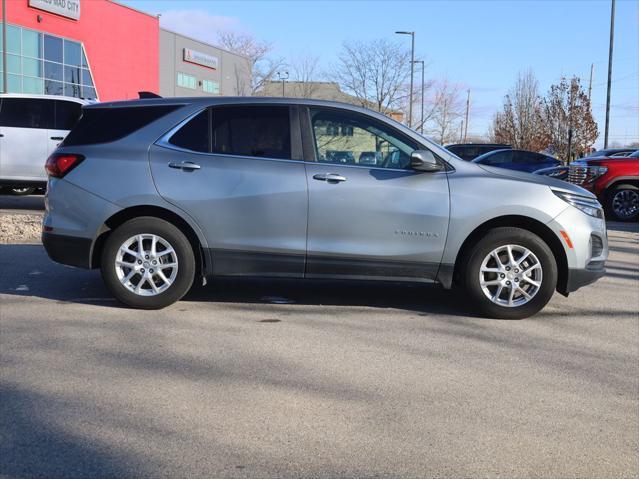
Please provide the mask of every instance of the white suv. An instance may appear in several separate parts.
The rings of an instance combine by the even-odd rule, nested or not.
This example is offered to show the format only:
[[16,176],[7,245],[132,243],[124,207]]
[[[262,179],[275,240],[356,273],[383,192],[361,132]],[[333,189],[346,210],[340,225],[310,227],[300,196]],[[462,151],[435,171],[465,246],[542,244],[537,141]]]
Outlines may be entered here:
[[0,99],[0,186],[9,186],[16,194],[29,194],[35,187],[45,186],[46,176],[44,165],[47,158],[57,147],[80,117],[82,105],[88,102],[77,98],[49,95],[1,94]]

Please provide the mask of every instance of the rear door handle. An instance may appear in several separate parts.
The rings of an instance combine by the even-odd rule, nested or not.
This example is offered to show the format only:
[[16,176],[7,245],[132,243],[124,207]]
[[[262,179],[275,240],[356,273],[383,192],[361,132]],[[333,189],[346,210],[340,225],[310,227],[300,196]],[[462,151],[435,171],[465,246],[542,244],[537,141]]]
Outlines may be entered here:
[[326,173],[324,174],[317,174],[313,176],[313,179],[321,181],[326,181],[330,183],[332,183],[343,182],[347,180],[347,178],[341,175],[333,173]]
[[49,138],[52,140],[61,141],[65,138],[61,136],[53,136]]
[[167,165],[171,168],[180,169],[187,171],[198,170],[202,167],[201,166],[195,163],[187,161],[184,161],[180,162],[171,162]]

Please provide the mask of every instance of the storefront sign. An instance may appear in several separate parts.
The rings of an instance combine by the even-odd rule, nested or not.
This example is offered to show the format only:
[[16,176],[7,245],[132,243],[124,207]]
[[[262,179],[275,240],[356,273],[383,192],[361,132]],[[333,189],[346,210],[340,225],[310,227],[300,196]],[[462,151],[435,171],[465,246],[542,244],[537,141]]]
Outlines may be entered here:
[[183,60],[187,62],[193,63],[213,69],[218,69],[218,58],[210,55],[192,50],[188,48],[183,48]]
[[80,0],[28,0],[29,6],[35,8],[59,15],[76,20],[79,20],[80,16]]

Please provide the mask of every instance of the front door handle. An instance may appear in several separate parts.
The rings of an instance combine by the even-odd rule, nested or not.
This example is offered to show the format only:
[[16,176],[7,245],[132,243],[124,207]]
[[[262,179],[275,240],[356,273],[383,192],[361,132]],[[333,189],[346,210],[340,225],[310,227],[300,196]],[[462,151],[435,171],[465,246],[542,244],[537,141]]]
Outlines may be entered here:
[[53,136],[49,138],[52,140],[61,141],[65,138],[61,136]]
[[321,181],[326,181],[330,183],[334,183],[343,182],[347,180],[347,178],[341,175],[333,173],[327,173],[325,174],[317,174],[313,176],[313,179]]
[[171,162],[167,165],[171,168],[180,169],[187,171],[200,170],[201,166],[195,163],[187,161],[184,161],[180,162]]

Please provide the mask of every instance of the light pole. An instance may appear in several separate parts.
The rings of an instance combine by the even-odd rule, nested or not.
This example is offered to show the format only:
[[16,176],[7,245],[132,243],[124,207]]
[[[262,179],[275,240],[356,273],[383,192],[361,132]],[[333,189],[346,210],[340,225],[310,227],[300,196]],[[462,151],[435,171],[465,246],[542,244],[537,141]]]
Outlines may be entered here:
[[286,96],[285,95],[285,82],[289,77],[289,72],[287,71],[283,72],[277,72],[278,78],[278,79],[282,81],[282,97]]
[[607,87],[606,113],[605,118],[605,125],[604,148],[608,148],[609,126],[610,100],[611,94],[612,63],[613,55],[614,31],[615,5],[615,0],[611,0],[611,10],[610,29],[609,52],[608,72]]
[[421,63],[421,102],[420,125],[420,133],[423,134],[424,122],[424,103],[425,83],[424,78],[425,80],[425,62],[422,60],[414,60],[413,63]]
[[411,68],[410,79],[409,110],[408,127],[410,128],[412,125],[412,119],[413,97],[414,68],[414,61],[415,39],[415,31],[396,31],[395,34],[407,35],[411,35]]

